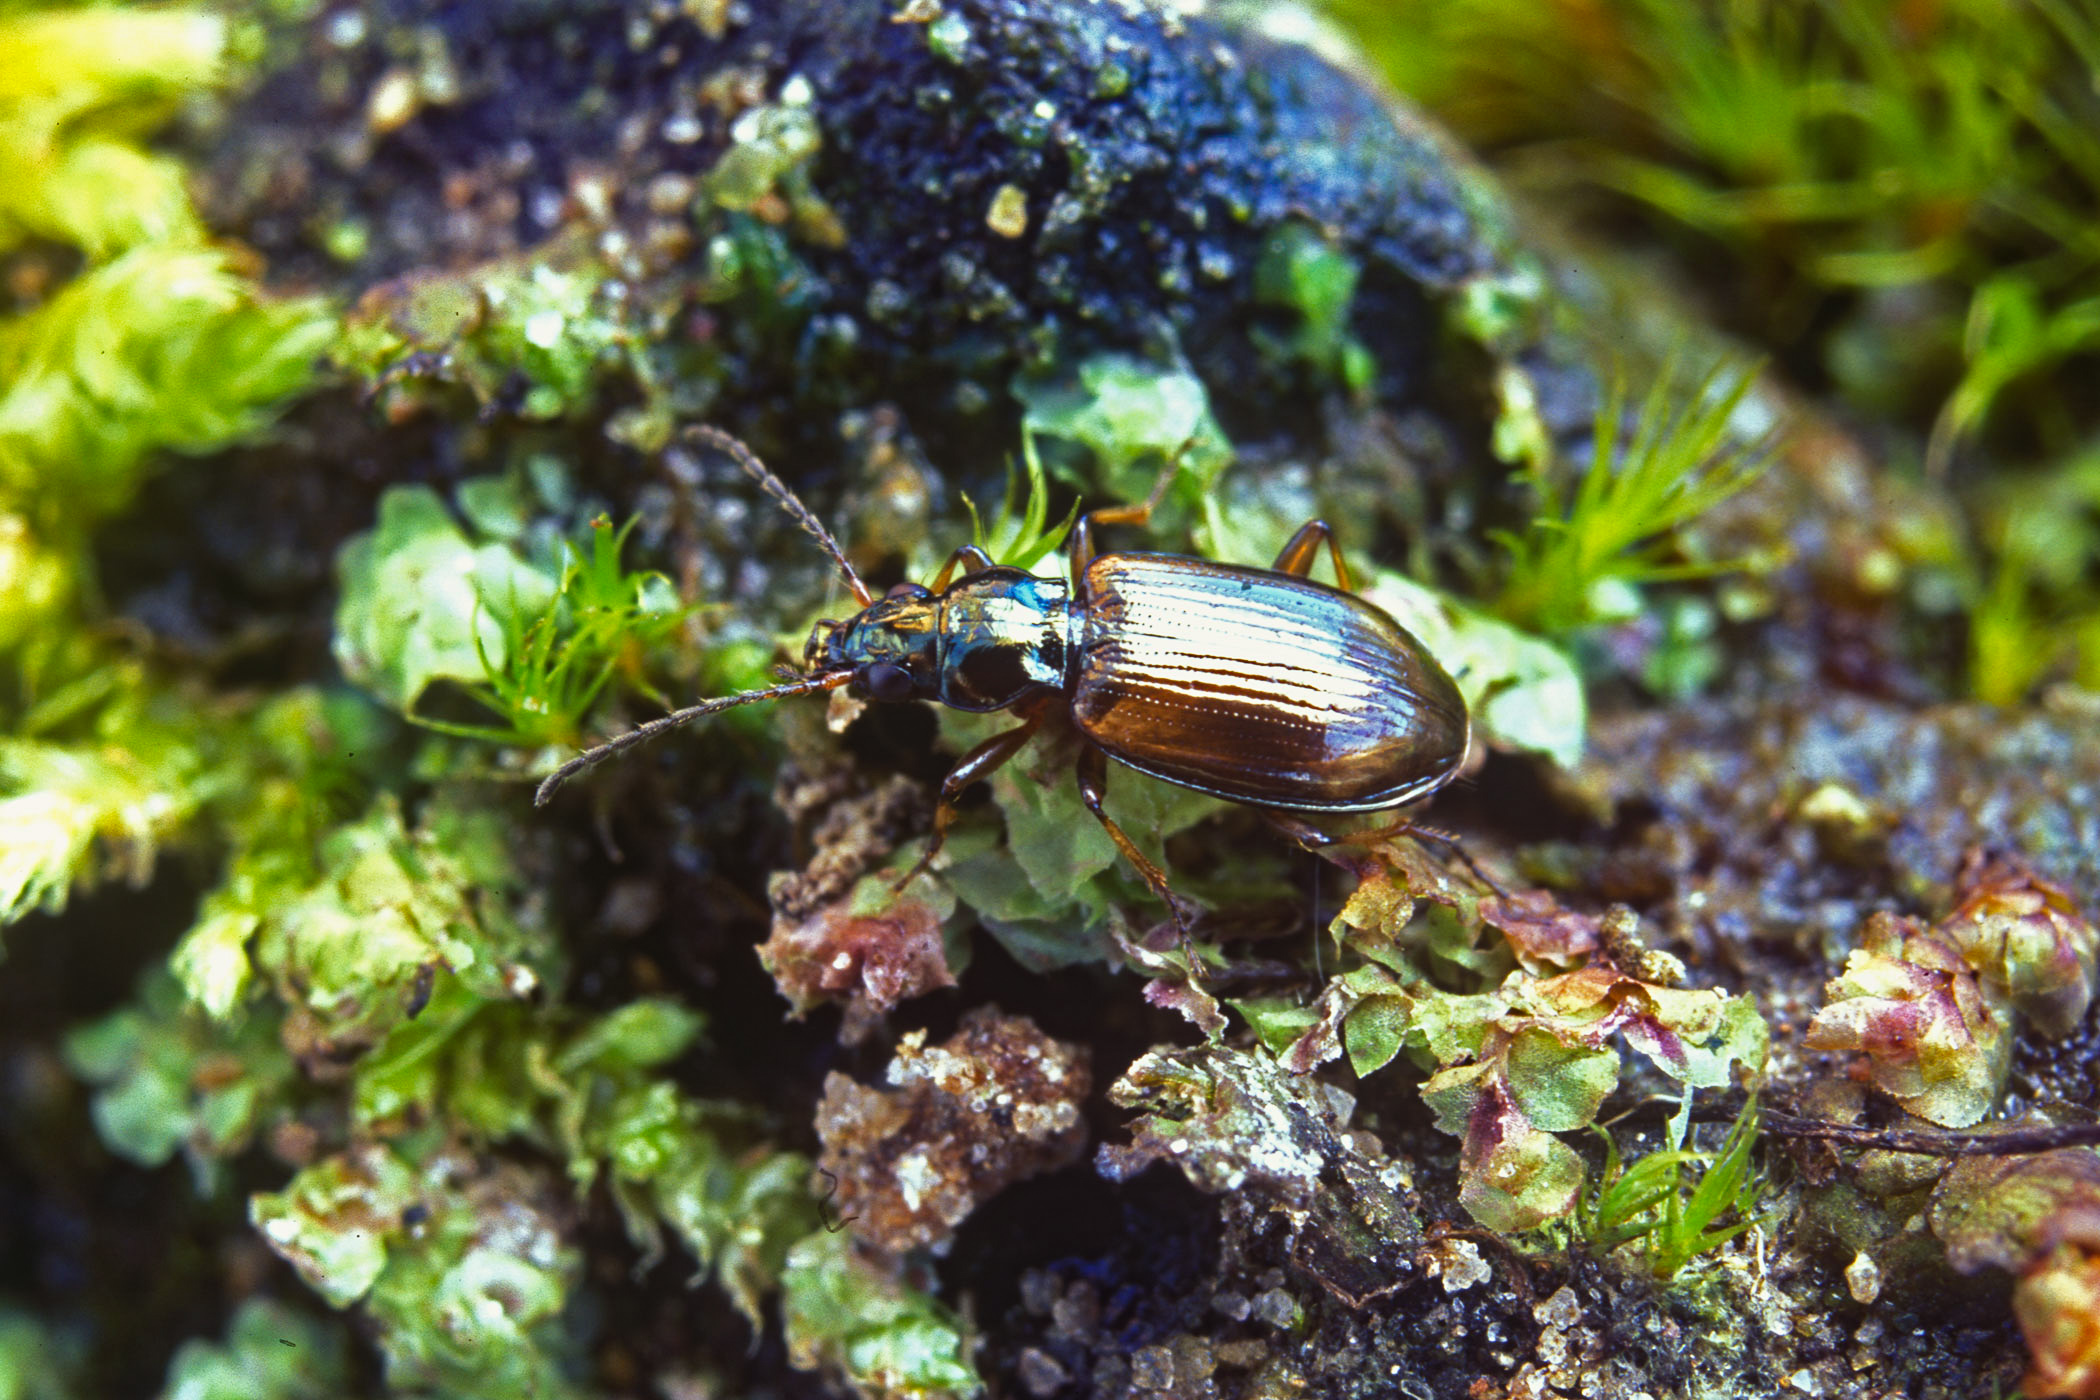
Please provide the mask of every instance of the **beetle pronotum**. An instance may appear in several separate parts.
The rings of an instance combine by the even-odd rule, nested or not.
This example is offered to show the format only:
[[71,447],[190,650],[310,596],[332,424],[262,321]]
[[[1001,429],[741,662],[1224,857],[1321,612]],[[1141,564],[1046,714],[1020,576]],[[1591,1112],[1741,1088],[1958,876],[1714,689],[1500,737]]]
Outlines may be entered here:
[[[1302,843],[1319,844],[1327,838],[1296,815],[1382,811],[1420,800],[1456,777],[1470,742],[1468,709],[1455,683],[1418,640],[1383,611],[1355,594],[1329,525],[1316,519],[1297,531],[1268,570],[1156,553],[1096,553],[1095,529],[1106,524],[1145,524],[1173,478],[1171,462],[1147,502],[1084,514],[1072,531],[1068,580],[999,565],[974,544],[957,548],[929,586],[903,582],[877,599],[820,521],[739,439],[702,425],[686,437],[731,456],[828,553],[861,608],[851,619],[818,621],[806,643],[800,675],[782,685],[710,700],[648,722],[562,764],[536,791],[543,806],[564,781],[651,737],[734,706],[840,689],[885,703],[928,698],[967,711],[1012,710],[1022,721],[966,753],[941,785],[930,844],[899,890],[929,866],[941,848],[963,791],[1015,756],[1050,715],[1063,707],[1083,742],[1076,770],[1081,798],[1116,846],[1185,927],[1183,911],[1160,870],[1103,809],[1108,758],[1171,783],[1256,807]],[[1323,543],[1337,575],[1335,588],[1308,575]]]

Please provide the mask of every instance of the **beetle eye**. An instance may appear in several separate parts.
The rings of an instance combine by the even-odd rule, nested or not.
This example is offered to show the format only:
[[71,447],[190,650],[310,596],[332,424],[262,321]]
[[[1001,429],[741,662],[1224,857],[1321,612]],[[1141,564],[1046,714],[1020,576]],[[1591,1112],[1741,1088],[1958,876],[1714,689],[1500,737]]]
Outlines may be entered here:
[[929,591],[919,584],[907,581],[892,585],[886,592],[885,597],[892,599],[903,597],[926,597]]
[[897,702],[911,699],[915,688],[909,674],[903,667],[887,662],[877,662],[868,666],[861,676],[862,685],[871,698],[885,702]]

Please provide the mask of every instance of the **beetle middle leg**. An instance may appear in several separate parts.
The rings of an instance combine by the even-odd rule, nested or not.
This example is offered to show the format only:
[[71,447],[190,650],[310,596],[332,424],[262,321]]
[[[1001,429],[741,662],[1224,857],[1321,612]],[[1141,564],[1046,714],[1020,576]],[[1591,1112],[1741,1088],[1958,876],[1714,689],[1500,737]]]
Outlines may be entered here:
[[1100,748],[1089,743],[1083,748],[1075,768],[1082,801],[1103,827],[1121,854],[1136,870],[1167,907],[1189,955],[1191,975],[1198,975],[1198,966],[1188,945],[1192,906],[1171,891],[1164,871],[1143,853],[1104,809],[1107,775],[1107,754]]
[[929,586],[929,591],[935,594],[942,594],[959,570],[962,577],[968,577],[995,567],[995,562],[983,549],[974,544],[964,544],[954,551]]
[[1192,443],[1192,438],[1175,451],[1167,461],[1147,498],[1136,504],[1100,508],[1083,514],[1072,529],[1069,549],[1071,581],[1075,596],[1084,597],[1086,571],[1096,554],[1094,531],[1098,526],[1118,524],[1144,526],[1163,502],[1179,472],[1181,460]]
[[1038,705],[1026,710],[1021,725],[990,737],[969,750],[943,780],[936,807],[932,835],[927,849],[910,871],[892,886],[892,894],[899,894],[929,868],[943,846],[947,832],[954,819],[960,797],[971,784],[990,775],[1016,755],[1035,733],[1048,713],[1047,707]]
[[1275,571],[1298,577],[1309,577],[1321,543],[1325,544],[1332,562],[1339,589],[1344,592],[1354,592],[1351,578],[1332,529],[1324,520],[1314,519],[1301,526],[1279,553],[1272,567]]

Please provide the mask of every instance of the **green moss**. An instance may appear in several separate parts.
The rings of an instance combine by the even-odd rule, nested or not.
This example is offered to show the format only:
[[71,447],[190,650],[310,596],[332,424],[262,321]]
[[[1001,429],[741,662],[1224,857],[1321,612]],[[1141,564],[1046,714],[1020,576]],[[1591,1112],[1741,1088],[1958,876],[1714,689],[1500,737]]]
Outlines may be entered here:
[[0,1400],[68,1400],[81,1393],[74,1382],[80,1368],[79,1348],[51,1331],[46,1324],[33,1315],[0,1306]]
[[[578,744],[585,716],[612,680],[663,703],[644,675],[647,665],[689,615],[662,574],[624,569],[619,558],[627,531],[596,519],[586,548],[561,540],[551,562],[529,561],[519,550],[535,550],[524,525],[533,505],[501,477],[470,480],[458,490],[463,511],[477,526],[473,540],[433,490],[423,487],[397,487],[381,498],[377,528],[348,542],[337,560],[343,586],[337,609],[336,654],[348,677],[418,724],[459,737],[539,749]],[[431,714],[428,693],[440,686],[466,697],[485,718],[447,719]]]
[[928,1296],[899,1282],[893,1275],[856,1252],[849,1234],[818,1231],[801,1240],[789,1254],[783,1286],[782,1317],[791,1359],[800,1369],[820,1370],[841,1380],[862,1400],[954,1400],[981,1394],[984,1388],[970,1362],[962,1324]]
[[[1751,1172],[1752,1151],[1757,1140],[1759,1117],[1754,1094],[1732,1123],[1720,1147],[1711,1153],[1685,1149],[1691,1099],[1685,1100],[1685,1111],[1673,1117],[1665,1146],[1623,1166],[1614,1140],[1601,1128],[1607,1158],[1593,1190],[1578,1199],[1575,1224],[1584,1240],[1602,1253],[1637,1243],[1649,1269],[1658,1279],[1669,1280],[1700,1256],[1708,1254],[1759,1223],[1758,1210],[1767,1183]],[[1686,1168],[1702,1168],[1695,1180],[1686,1181]],[[1732,1214],[1738,1218],[1727,1226],[1717,1223]]]
[[530,1145],[565,1163],[568,1179],[579,1192],[605,1181],[633,1239],[652,1260],[662,1253],[666,1228],[695,1257],[701,1275],[712,1273],[747,1316],[758,1319],[763,1298],[778,1282],[788,1245],[816,1224],[807,1160],[793,1154],[752,1150],[741,1112],[696,1101],[662,1073],[701,1033],[698,1015],[670,1002],[643,999],[597,1018],[481,998],[459,982],[440,987],[420,1017],[403,1024],[358,1067],[354,1097],[355,1120],[367,1131],[393,1134],[417,1123],[440,1121],[478,1143]]
[[137,146],[177,100],[224,78],[225,22],[199,11],[17,10],[0,18],[0,251],[33,236],[79,248],[88,265],[41,302],[0,322],[0,580],[10,604],[0,628],[0,660],[12,685],[0,747],[0,924],[63,907],[72,890],[112,878],[145,881],[162,846],[184,837],[243,774],[239,729],[249,708],[183,694],[88,630],[99,596],[86,548],[92,526],[128,505],[163,451],[206,453],[256,436],[284,400],[310,384],[332,322],[319,301],[266,301],[223,251],[204,247],[176,165]]
[[[2003,7],[1988,0],[1958,0],[1919,12],[1806,0],[1721,8],[1642,0],[1616,0],[1600,6],[1542,6],[1507,0],[1461,6],[1329,0],[1401,84],[1479,143],[1507,150],[1536,189],[1604,191],[1679,243],[1721,247],[1744,276],[1741,314],[1783,342],[1820,302],[1835,329],[1819,346],[1858,405],[1917,412],[1933,426],[1940,456],[2020,388],[2065,379],[2073,355],[2090,344],[2100,285],[2091,231],[2100,201],[2100,151],[2090,139],[2095,100],[2086,79],[2100,27],[2078,6]],[[1847,342],[1887,344],[1888,354],[1840,354]]]
[[[563,1317],[578,1281],[576,1253],[565,1237],[559,1198],[604,1183],[650,1262],[661,1255],[667,1229],[756,1323],[764,1297],[778,1286],[791,1243],[817,1226],[806,1159],[752,1147],[746,1114],[694,1101],[663,1073],[700,1035],[698,1015],[666,1000],[639,1000],[600,1017],[584,1017],[559,1005],[530,1006],[476,992],[466,978],[442,978],[416,1017],[399,1023],[356,1067],[353,1097],[354,1147],[301,1172],[283,1192],[255,1197],[250,1210],[266,1238],[333,1307],[361,1305],[379,1331],[392,1385],[476,1395],[564,1394],[576,1338]],[[438,1139],[559,1163],[561,1181],[501,1158],[434,1146]]]
[[1875,1085],[1919,1116],[1948,1127],[1969,1127],[1991,1113],[2010,1071],[2017,1033],[2024,1019],[2039,1036],[2057,1039],[2076,1030],[2095,994],[2100,929],[2082,915],[2067,891],[2033,874],[2016,859],[1968,860],[1956,887],[1961,902],[1931,928],[1914,918],[1881,913],[1868,920],[1859,946],[1826,989],[1827,1002],[1808,1029],[1804,1042],[1813,1049],[1861,1053]]
[[267,1241],[334,1307],[363,1300],[377,1331],[390,1387],[409,1392],[431,1389],[471,1397],[560,1396],[578,1393],[567,1377],[572,1356],[559,1318],[582,1261],[556,1221],[547,1184],[521,1168],[483,1163],[462,1151],[426,1150],[403,1155],[374,1144],[330,1159],[301,1172],[284,1192],[254,1196],[250,1216]]
[[1019,479],[1009,465],[1006,495],[988,528],[984,523],[976,505],[965,492],[961,498],[971,517],[973,542],[1000,564],[1030,570],[1062,546],[1078,516],[1077,500],[1063,521],[1054,526],[1049,523],[1048,491],[1041,462],[1032,434],[1024,434],[1022,452],[1026,479]]
[[348,697],[295,689],[258,709],[245,699],[207,701],[163,685],[136,662],[96,663],[94,643],[67,646],[60,660],[69,667],[85,651],[89,668],[16,718],[14,736],[0,736],[0,924],[64,908],[72,892],[115,880],[139,885],[150,878],[165,846],[264,830],[282,839],[312,830],[314,812],[334,799],[349,776],[340,764],[345,751],[362,752],[368,765],[382,760],[385,749],[370,712]]
[[412,714],[424,691],[438,679],[473,684],[504,674],[513,661],[508,643],[555,602],[558,580],[527,564],[503,543],[473,544],[436,492],[425,486],[394,487],[381,499],[376,529],[347,543],[339,557],[340,592],[334,646],[345,675],[397,711]]
[[178,1349],[169,1366],[163,1400],[336,1400],[350,1392],[347,1339],[342,1329],[321,1322],[274,1300],[255,1298],[243,1303],[233,1316],[223,1344],[192,1340]]
[[2066,679],[2086,689],[2100,689],[2100,595],[2091,582],[2093,563],[2100,558],[2100,529],[2095,529],[2095,506],[2100,504],[2100,452],[2082,451],[2043,474],[2024,474],[1994,482],[1985,503],[1984,545],[1961,578],[1963,599],[1970,611],[1967,668],[1969,688],[1978,698],[1999,705],[2016,705],[2050,680]]
[[241,854],[174,957],[203,1005],[238,1005],[247,988],[240,971],[242,955],[295,1014],[286,1039],[303,1052],[337,1058],[380,1039],[397,1024],[416,1015],[438,986],[454,980],[480,998],[523,997],[542,984],[549,951],[547,930],[515,912],[508,897],[519,890],[504,817],[496,811],[448,799],[426,804],[413,831],[406,825],[395,795],[382,792],[362,818],[331,829],[313,847],[263,843]]
[[1350,316],[1361,271],[1359,263],[1308,226],[1291,222],[1276,230],[1269,238],[1255,269],[1254,294],[1257,302],[1289,309],[1297,316],[1297,326],[1287,338],[1256,329],[1255,343],[1277,359],[1295,359],[1321,377],[1340,384],[1359,399],[1370,393],[1379,369],[1370,351],[1350,332]]
[[224,76],[228,31],[224,18],[198,9],[127,10],[113,5],[71,9],[18,9],[0,17],[0,253],[33,236],[75,246],[95,261],[144,244],[199,244],[204,236],[188,200],[179,163],[141,148],[138,135],[186,94],[216,85]]
[[793,77],[784,88],[781,102],[754,107],[739,116],[731,129],[731,143],[702,180],[702,195],[720,210],[745,215],[784,203],[799,237],[820,247],[842,247],[847,235],[830,206],[817,194],[807,168],[822,146],[822,135],[806,80]]
[[316,301],[264,302],[232,269],[221,252],[153,246],[135,250],[74,280],[40,308],[0,324],[0,501],[48,532],[62,532],[107,515],[128,503],[154,450],[208,451],[248,438],[265,425],[278,404],[313,381],[315,361],[331,333],[331,323]]
[[292,1087],[293,1065],[279,1044],[277,1017],[256,1015],[231,1028],[216,1025],[189,1006],[179,983],[161,966],[148,971],[136,1003],[70,1033],[64,1047],[68,1068],[97,1089],[92,1108],[97,1133],[110,1151],[141,1166],[159,1166],[183,1150],[201,1189],[208,1191],[218,1182],[217,1166],[246,1148],[281,1109]]
[[[1083,806],[1071,777],[1072,754],[1048,745],[1034,745],[989,779],[993,805],[1005,830],[1003,840],[987,825],[958,826],[938,869],[939,878],[1024,965],[1041,970],[1109,957],[1114,946],[1106,931],[1118,910],[1155,904],[1144,885],[1122,860],[1097,820]],[[1166,838],[1190,827],[1219,808],[1217,800],[1123,770],[1112,779],[1105,806],[1113,819],[1157,861]],[[944,718],[944,727],[964,747],[1010,724],[1005,716]]]
[[[1389,842],[1359,868],[1364,878],[1332,927],[1345,958],[1359,960],[1330,980],[1316,1018],[1287,1051],[1287,1062],[1302,1073],[1345,1050],[1357,1075],[1373,1074],[1403,1054],[1432,1073],[1421,1089],[1440,1129],[1461,1139],[1459,1200],[1481,1225],[1501,1232],[1529,1229],[1573,1210],[1584,1176],[1582,1160],[1558,1135],[1589,1125],[1621,1077],[1623,1045],[1690,1089],[1725,1087],[1736,1073],[1759,1074],[1765,1061],[1769,1032],[1751,999],[1676,986],[1684,971],[1672,958],[1639,950],[1636,919],[1622,908],[1601,922],[1557,907],[1546,894],[1482,899],[1457,892],[1410,850]],[[1437,905],[1416,918],[1416,895]]]
[[1657,375],[1636,416],[1631,435],[1622,438],[1623,389],[1616,385],[1597,410],[1589,463],[1571,484],[1569,465],[1528,472],[1542,509],[1528,532],[1498,536],[1510,556],[1507,574],[1494,606],[1499,615],[1525,629],[1559,634],[1590,623],[1621,619],[1638,603],[1636,589],[1643,584],[1706,576],[1745,567],[1753,561],[1700,559],[1687,536],[1688,527],[1747,486],[1764,468],[1761,447],[1742,445],[1735,419],[1754,385],[1753,374],[1718,367],[1686,386],[1667,368]]
[[1101,354],[1082,363],[1068,376],[1023,375],[1013,388],[1024,409],[1023,432],[1083,446],[1094,459],[1097,486],[1112,499],[1135,501],[1146,498],[1162,461],[1176,457],[1180,469],[1173,499],[1190,504],[1208,493],[1232,458],[1232,447],[1212,415],[1205,386],[1184,368],[1160,365],[1119,354]]
[[139,885],[151,876],[160,849],[189,829],[224,769],[215,771],[197,744],[199,730],[163,705],[156,714],[125,713],[118,706],[102,710],[100,742],[70,744],[15,737],[0,738],[0,895],[0,923],[13,923],[33,911],[56,912],[64,907],[74,889],[116,879]]
[[33,236],[80,249],[89,266],[38,307],[0,322],[0,508],[22,518],[48,546],[69,550],[87,523],[124,507],[153,450],[208,451],[253,435],[276,404],[311,381],[316,357],[330,336],[326,311],[315,301],[264,302],[222,251],[205,248],[177,163],[138,144],[177,100],[224,81],[227,22],[202,10],[22,10],[0,17],[0,252]]
[[590,410],[606,373],[618,367],[634,368],[640,331],[630,301],[588,250],[579,245],[540,250],[530,257],[488,264],[464,273],[427,276],[387,287],[365,299],[348,319],[333,354],[344,367],[375,383],[423,373],[466,388],[480,404],[509,401],[523,381],[516,409],[529,419],[550,420]]

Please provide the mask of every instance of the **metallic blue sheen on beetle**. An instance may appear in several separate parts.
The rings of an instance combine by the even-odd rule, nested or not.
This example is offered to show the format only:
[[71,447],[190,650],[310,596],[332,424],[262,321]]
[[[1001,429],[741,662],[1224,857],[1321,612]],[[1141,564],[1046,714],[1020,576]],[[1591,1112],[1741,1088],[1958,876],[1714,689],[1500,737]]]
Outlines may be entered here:
[[[1259,808],[1299,840],[1320,840],[1319,832],[1291,816],[1382,811],[1422,799],[1457,776],[1471,740],[1467,707],[1455,683],[1417,639],[1378,607],[1356,596],[1328,525],[1316,520],[1299,529],[1268,570],[1155,553],[1095,553],[1096,526],[1145,523],[1172,480],[1172,464],[1147,502],[1090,512],[1072,530],[1069,582],[995,564],[975,545],[957,549],[929,587],[905,582],[876,599],[815,516],[738,439],[698,426],[687,437],[728,454],[825,548],[862,607],[850,620],[818,622],[807,643],[800,674],[784,685],[705,702],[649,722],[573,759],[544,781],[534,799],[542,806],[567,778],[663,731],[736,705],[838,689],[878,701],[932,700],[965,711],[1014,710],[1022,722],[972,748],[943,781],[929,847],[900,889],[930,864],[942,844],[963,790],[1013,757],[1049,716],[1062,709],[1085,742],[1076,768],[1081,797],[1120,851],[1182,920],[1166,877],[1102,809],[1108,758],[1165,781]],[[1322,585],[1307,576],[1324,543],[1340,586]]]

